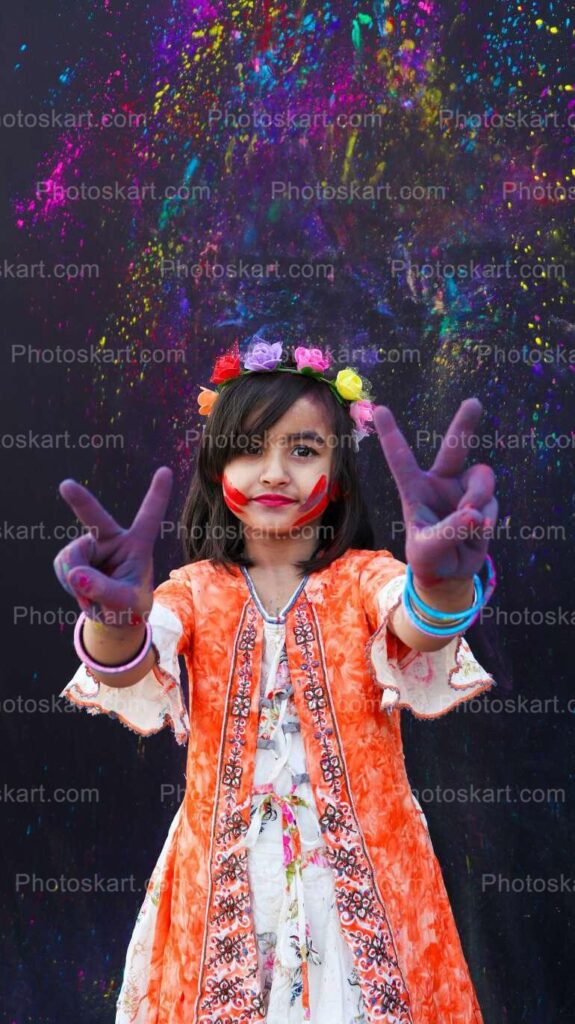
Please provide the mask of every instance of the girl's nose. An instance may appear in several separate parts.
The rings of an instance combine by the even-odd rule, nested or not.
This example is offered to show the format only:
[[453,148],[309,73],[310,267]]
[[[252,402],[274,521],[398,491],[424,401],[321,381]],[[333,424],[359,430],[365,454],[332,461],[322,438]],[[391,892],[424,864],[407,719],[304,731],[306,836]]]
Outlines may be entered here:
[[284,463],[283,454],[279,451],[275,452],[271,450],[263,456],[263,463],[261,468],[260,479],[262,483],[277,485],[288,481],[289,475]]

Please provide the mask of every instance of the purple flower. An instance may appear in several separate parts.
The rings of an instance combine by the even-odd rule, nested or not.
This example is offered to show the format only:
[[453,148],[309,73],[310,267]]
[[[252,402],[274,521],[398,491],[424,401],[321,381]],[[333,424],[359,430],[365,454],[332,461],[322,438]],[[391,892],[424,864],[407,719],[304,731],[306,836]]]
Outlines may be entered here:
[[259,371],[271,370],[275,369],[281,360],[282,356],[282,346],[281,342],[273,343],[272,344],[260,341],[251,345],[244,360],[244,367],[246,370]]

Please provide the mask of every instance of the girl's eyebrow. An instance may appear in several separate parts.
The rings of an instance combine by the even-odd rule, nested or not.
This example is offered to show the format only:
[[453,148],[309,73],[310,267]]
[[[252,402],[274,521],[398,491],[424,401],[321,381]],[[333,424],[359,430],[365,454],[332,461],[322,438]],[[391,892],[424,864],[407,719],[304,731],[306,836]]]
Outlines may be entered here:
[[[323,437],[313,430],[306,430],[282,436],[277,440],[281,442],[286,441],[286,442],[303,439],[312,441],[321,446],[325,445],[325,441]],[[259,439],[260,435],[254,435]]]
[[285,436],[285,440],[290,441],[300,439],[310,440],[320,445],[324,445],[324,438],[320,435],[313,431],[301,431],[301,432],[290,434]]

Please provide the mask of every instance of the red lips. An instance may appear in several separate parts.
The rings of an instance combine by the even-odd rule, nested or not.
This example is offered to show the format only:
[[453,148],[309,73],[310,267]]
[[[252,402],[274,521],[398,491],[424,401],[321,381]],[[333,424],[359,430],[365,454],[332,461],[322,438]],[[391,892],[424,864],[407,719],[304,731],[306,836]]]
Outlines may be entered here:
[[282,495],[274,494],[264,494],[252,499],[256,502],[269,505],[285,505],[294,503],[294,499],[288,498]]

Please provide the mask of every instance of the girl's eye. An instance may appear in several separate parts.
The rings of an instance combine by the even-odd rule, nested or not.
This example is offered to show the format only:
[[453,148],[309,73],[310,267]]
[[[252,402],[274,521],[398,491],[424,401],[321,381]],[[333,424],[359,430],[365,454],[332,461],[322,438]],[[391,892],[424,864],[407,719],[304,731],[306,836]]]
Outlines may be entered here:
[[315,450],[310,447],[306,445],[302,444],[303,445],[296,445],[294,449],[295,450],[296,448],[303,449],[307,452],[313,454],[311,455],[315,455],[319,454]]
[[[317,451],[306,445],[302,444],[303,445],[296,445],[292,451],[299,449],[303,449],[307,453],[311,453],[311,455],[318,455]],[[260,454],[262,450],[261,447],[249,447],[244,449],[244,453],[248,455],[255,455]]]

